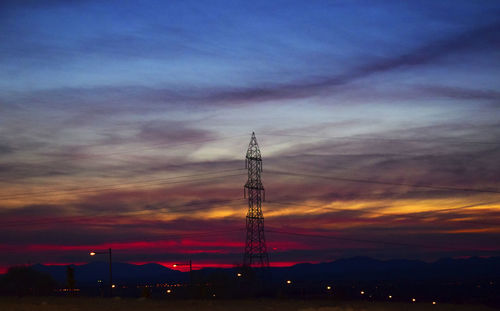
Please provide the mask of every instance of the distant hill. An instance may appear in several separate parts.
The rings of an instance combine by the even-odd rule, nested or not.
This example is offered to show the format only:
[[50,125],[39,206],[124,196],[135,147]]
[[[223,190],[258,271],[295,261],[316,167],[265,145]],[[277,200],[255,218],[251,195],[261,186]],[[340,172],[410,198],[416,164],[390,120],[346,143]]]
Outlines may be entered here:
[[298,264],[291,267],[279,268],[273,268],[273,276],[279,278],[293,278],[297,280],[357,280],[361,281],[400,280],[416,281],[421,280],[451,280],[455,281],[492,278],[500,278],[500,257],[480,258],[476,257],[465,259],[456,259],[446,258],[430,263],[414,260],[391,260],[383,261],[365,257],[353,257],[355,258],[341,259],[333,262],[314,264]]
[[[325,281],[329,280],[344,281],[424,281],[428,280],[453,281],[463,281],[493,279],[500,279],[500,257],[483,258],[453,259],[448,258],[429,263],[415,260],[389,260],[385,261],[364,257],[354,257],[356,258],[341,259],[331,262],[315,264],[298,264],[290,267],[270,268],[273,282],[285,279],[293,279],[297,281]],[[132,283],[187,282],[189,278],[188,273],[170,269],[158,264],[149,264],[139,265],[124,263],[113,263],[113,279],[116,281]],[[107,262],[94,262],[87,264],[75,266],[75,278],[80,283],[94,283],[100,279],[108,281],[109,266]],[[58,281],[62,283],[66,280],[66,266],[44,265],[38,264],[33,266],[37,270],[51,274]],[[229,272],[233,269],[214,269],[207,268],[197,272],[199,274],[209,274],[217,271],[221,272],[225,271]]]
[[[154,263],[139,265],[118,262],[113,264],[113,280],[122,282],[139,283],[164,282],[183,282],[189,277],[184,273],[167,268],[159,264]],[[80,284],[89,283],[94,283],[100,280],[107,282],[109,275],[109,263],[105,262],[93,262],[91,263],[77,266],[72,265],[75,269],[75,278]],[[64,283],[66,279],[66,266],[54,265],[47,265],[37,264],[32,267],[39,271],[46,272],[53,276],[59,283]]]

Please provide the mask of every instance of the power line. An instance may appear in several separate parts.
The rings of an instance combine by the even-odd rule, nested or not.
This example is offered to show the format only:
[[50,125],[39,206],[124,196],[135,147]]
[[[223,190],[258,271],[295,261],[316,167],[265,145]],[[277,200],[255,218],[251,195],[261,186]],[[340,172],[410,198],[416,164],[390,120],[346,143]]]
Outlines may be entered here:
[[[180,234],[174,234],[165,236],[163,237],[170,238],[177,238],[194,237],[201,238],[205,237],[210,236],[226,235],[227,233],[234,232],[243,232],[244,229],[240,228],[236,229],[232,229],[215,231],[209,231],[192,233]],[[144,241],[148,241],[147,239]]]
[[8,200],[13,199],[24,196],[31,195],[45,195],[57,193],[84,193],[101,192],[111,190],[119,190],[124,188],[119,186],[128,185],[148,185],[152,183],[152,185],[174,184],[179,183],[192,182],[214,178],[218,178],[235,176],[244,175],[244,173],[215,176],[213,176],[206,178],[200,178],[189,180],[173,182],[165,182],[163,181],[188,177],[196,177],[202,175],[207,175],[216,174],[220,172],[236,171],[240,171],[244,169],[230,169],[214,172],[201,173],[190,175],[178,176],[169,178],[165,178],[153,179],[148,181],[123,183],[113,184],[106,185],[105,187],[99,186],[89,187],[82,189],[53,190],[45,191],[33,192],[19,193],[13,194],[9,196],[1,196],[0,200]]
[[[108,216],[109,213],[88,213],[82,218],[79,216],[73,216],[53,218],[48,218],[42,219],[38,221],[26,221],[22,220],[18,221],[5,222],[0,224],[0,227],[18,226],[35,225],[42,225],[62,223],[67,223],[78,222],[84,220],[94,220],[96,216]],[[209,210],[209,208],[205,207],[188,209],[184,209],[184,207],[200,205],[218,204],[235,202],[245,200],[242,198],[238,199],[220,200],[212,200],[192,202],[187,204],[177,205],[170,207],[165,207],[166,204],[161,205],[154,208],[148,208],[142,211],[147,211],[163,209],[169,209],[162,213],[177,212],[190,212],[202,210]],[[120,215],[125,215],[137,212],[137,210],[133,211],[128,211]],[[112,215],[115,217],[117,215]]]
[[342,237],[321,235],[317,234],[310,234],[293,232],[278,230],[271,228],[270,230],[266,229],[267,232],[289,235],[298,236],[319,238],[337,240],[341,240],[353,242],[371,243],[397,246],[412,247],[417,247],[431,249],[438,249],[442,250],[444,249],[449,250],[472,251],[483,251],[485,250],[473,249],[458,248],[447,246],[442,246],[419,244],[407,243],[388,241],[377,240],[365,239],[361,239]]
[[[332,210],[342,212],[365,213],[382,216],[399,217],[411,217],[424,219],[428,217],[427,214],[438,213],[445,211],[465,209],[480,206],[495,203],[499,203],[500,201],[495,201],[476,204],[471,204],[463,206],[453,208],[437,210],[438,211],[430,211],[419,213],[410,213],[400,214],[402,213],[395,214],[378,212],[362,210],[358,210],[337,208],[325,207],[321,205],[313,205],[303,204],[299,202],[294,202],[286,201],[288,202],[270,201],[266,201],[267,204],[289,205],[310,207],[315,208],[322,208],[328,210]],[[499,223],[494,223],[464,220],[460,220],[461,223],[467,223],[485,225],[492,226],[496,226],[500,225]]]
[[[174,207],[174,209],[167,207],[168,211],[167,212],[173,211],[177,211],[176,208],[181,207],[202,204],[209,204],[231,202],[231,201],[242,200],[240,199],[233,200],[209,201],[197,202]],[[437,211],[431,211],[422,213],[424,214],[454,210],[462,209],[487,204],[496,203],[496,201],[489,202],[480,204],[468,205],[465,206],[446,209],[442,209]],[[314,208],[323,207],[318,205],[308,205],[298,202],[288,201],[284,202],[274,201],[269,201],[267,202],[272,204],[291,205],[296,205],[312,207]],[[403,214],[391,214],[378,212],[368,211],[363,211],[372,214],[384,216],[403,217],[407,216],[411,213]],[[348,209],[332,208],[330,207],[327,209],[332,210],[352,212],[361,212]],[[482,222],[468,221],[462,221],[463,222],[482,224],[491,225],[497,225],[495,224]],[[216,176],[212,178],[215,178],[231,176],[238,176],[243,174],[236,174],[234,175],[230,175]],[[417,217],[424,218],[425,216],[421,214],[417,215],[413,214],[413,217]],[[98,189],[98,191],[106,191],[111,189]],[[200,210],[198,209],[194,209],[190,210],[181,210],[184,211],[189,211]],[[164,207],[157,207],[154,209],[160,209]],[[181,181],[184,182],[190,182],[194,180],[188,181]],[[195,175],[187,175],[190,176],[197,176]],[[151,208],[146,209],[151,211]]]
[[[109,184],[105,186],[100,186],[88,187],[84,189],[74,189],[58,190],[54,190],[34,192],[16,193],[6,197],[0,197],[0,200],[11,199],[19,196],[34,195],[40,195],[65,192],[63,193],[80,192],[91,192],[98,191],[96,192],[118,189],[122,189],[115,186],[130,185],[136,185],[147,184],[155,182],[188,177],[194,177],[203,175],[207,175],[216,174],[220,172],[235,171],[240,171],[244,169],[229,169],[215,172],[200,173],[191,175],[175,176],[176,177],[164,178],[152,179],[147,181],[139,182],[120,183],[114,184]],[[216,178],[230,176],[237,176],[235,175],[225,175],[221,176],[209,177],[211,178]],[[190,180],[186,181],[181,182],[190,182]],[[91,190],[95,188],[97,190]],[[199,179],[193,180],[195,181]]]
[[169,147],[169,151],[174,147],[182,146],[187,145],[198,144],[202,143],[222,140],[239,137],[245,136],[247,135],[235,135],[231,136],[208,139],[197,141],[178,143],[166,143],[151,145],[147,147],[143,148],[136,148],[114,152],[101,154],[84,154],[72,159],[63,159],[53,160],[42,162],[36,162],[32,164],[37,164],[41,165],[46,164],[50,164],[54,162],[60,163],[70,161],[75,161],[87,158],[98,157],[104,157],[117,155],[126,154],[133,152],[158,149],[156,148],[161,147]]
[[299,173],[287,172],[272,170],[266,170],[269,172],[277,174],[286,175],[317,178],[342,181],[362,183],[376,184],[396,186],[402,186],[418,188],[424,188],[440,190],[455,191],[473,192],[494,193],[500,193],[500,190],[481,189],[469,188],[459,188],[444,186],[439,186],[418,184],[414,184],[391,182],[375,180],[359,179],[319,175]]
[[[208,205],[228,203],[245,200],[242,198],[237,199],[221,200],[213,200],[193,202],[186,204],[172,206],[170,207],[165,204],[159,205],[152,208],[143,209],[142,211],[151,211],[165,209],[168,209],[162,213],[179,212],[190,212],[202,210],[210,210],[206,207],[186,209],[184,207],[200,205]],[[335,208],[328,207],[324,209],[344,212],[365,213],[375,215],[395,217],[408,217],[425,218],[426,216],[421,214],[437,213],[445,211],[464,209],[499,202],[497,201],[494,201],[477,204],[468,205],[435,211],[424,212],[419,214],[410,213],[400,214],[402,213],[394,214],[370,211],[362,211],[349,209]],[[51,224],[72,222],[72,218],[79,216],[71,216],[71,217],[43,219],[39,221],[21,221],[7,222],[0,224],[1,227],[15,226]],[[269,200],[265,203],[270,204],[303,206],[314,208],[322,208],[322,205],[315,205],[305,204],[298,202],[290,201],[282,202]],[[86,220],[93,220],[95,216],[107,216],[109,213],[94,213],[92,214],[86,214],[83,219],[81,218],[76,219],[77,221]],[[484,222],[461,220],[460,223],[468,223],[486,225],[497,225],[499,224]],[[122,213],[122,215],[132,214],[139,211],[135,210]]]
[[454,141],[450,140],[438,141],[434,141],[423,139],[401,138],[394,138],[372,137],[346,136],[332,136],[310,135],[282,134],[273,133],[262,133],[259,135],[272,136],[294,137],[311,138],[329,139],[336,140],[361,140],[390,141],[413,142],[435,143],[464,144],[468,144],[491,145],[500,145],[500,143],[493,142],[477,141]]
[[[110,188],[94,187],[92,188],[99,188],[95,190],[87,189],[75,189],[72,191],[67,190],[66,192],[88,193],[95,192],[107,191],[117,189],[123,189],[121,188]],[[189,180],[176,182],[163,182],[159,184],[163,184],[182,183],[208,179],[213,178],[217,178],[244,175],[242,174],[229,174],[231,175],[214,176],[207,178],[202,178],[193,180]],[[187,175],[164,179],[159,179],[159,181],[188,177],[199,176],[200,174],[194,175]],[[34,193],[20,194],[18,193],[8,198],[6,197],[0,197],[0,199],[6,200],[7,199],[23,195],[33,195],[39,193]],[[301,203],[291,202],[282,202],[272,201],[268,203],[283,204],[293,204],[307,206]],[[386,216],[401,216],[403,217],[407,215],[384,214],[384,213],[370,212],[368,213],[375,214]],[[470,205],[462,207],[436,211],[437,212],[460,209],[474,206],[478,205]],[[461,221],[463,222],[476,223],[483,224],[492,225],[494,224],[488,223],[477,222],[471,221]],[[342,211],[348,211],[353,212],[353,210],[344,209],[340,209],[328,208],[330,209]],[[46,193],[61,193],[61,191],[43,192]],[[233,169],[231,170],[225,170],[228,171],[236,171],[241,169]],[[193,204],[182,205],[183,206],[194,205],[198,203]],[[315,206],[307,205],[310,207],[322,207],[320,206]],[[129,184],[136,185],[139,183],[130,183]],[[208,202],[201,202],[201,204],[205,204]],[[154,181],[147,181],[148,184]],[[126,183],[121,183],[120,185],[128,184]],[[489,203],[496,203],[494,201]],[[173,210],[169,209],[169,211],[175,211]],[[212,173],[205,173],[208,174],[214,174]],[[294,174],[292,173],[286,173],[289,174]],[[218,201],[217,203],[223,201]]]
[[[126,154],[132,152],[148,150],[153,150],[160,146],[169,147],[169,150],[172,150],[172,147],[176,147],[186,145],[198,144],[202,143],[222,140],[239,137],[245,136],[247,135],[234,135],[232,136],[223,137],[217,138],[209,139],[193,142],[187,142],[175,144],[171,144],[167,143],[154,145],[144,148],[137,148],[104,154],[90,154],[82,155],[76,158],[72,159],[61,159],[45,161],[46,162],[29,163],[27,164],[42,165],[46,165],[51,164],[55,162],[58,164],[66,162],[76,161],[87,158],[105,156],[111,156],[115,155]],[[118,161],[125,162],[134,162],[134,161],[123,159],[113,159],[114,162]],[[7,182],[12,183],[13,179],[6,180],[4,179],[0,179],[0,182]],[[171,165],[174,167],[178,167],[181,165]]]
[[[226,234],[233,232],[243,232],[243,229],[239,228],[240,229],[230,229],[224,230],[208,231],[192,233],[187,233],[171,234],[164,236],[162,240],[157,240],[150,238],[146,238],[139,240],[142,242],[159,242],[164,241],[169,239],[173,239],[192,238],[190,237],[201,239],[208,237],[217,236],[222,236],[220,235],[229,236]],[[98,246],[90,246],[88,247],[96,249],[103,248],[109,248],[109,245],[114,244],[114,242],[107,242],[109,243],[104,243]],[[120,248],[114,249],[113,248],[113,252],[119,252]],[[126,249],[121,249],[122,251],[126,251]],[[121,244],[118,241],[117,244]],[[60,246],[65,246],[64,244]]]

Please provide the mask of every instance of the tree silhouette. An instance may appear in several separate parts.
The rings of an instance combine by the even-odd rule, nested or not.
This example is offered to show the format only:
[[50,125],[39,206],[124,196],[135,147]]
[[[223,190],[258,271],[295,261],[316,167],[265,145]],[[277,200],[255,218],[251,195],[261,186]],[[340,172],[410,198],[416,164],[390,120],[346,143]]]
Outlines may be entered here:
[[68,264],[66,272],[67,288],[68,288],[71,295],[75,294],[74,293],[75,285],[76,283],[74,275],[74,268],[69,265]]
[[56,281],[48,274],[37,271],[31,267],[27,266],[18,266],[9,268],[7,272],[0,280],[0,292],[10,295],[24,296],[29,295],[47,295],[52,294],[54,289],[57,285]]

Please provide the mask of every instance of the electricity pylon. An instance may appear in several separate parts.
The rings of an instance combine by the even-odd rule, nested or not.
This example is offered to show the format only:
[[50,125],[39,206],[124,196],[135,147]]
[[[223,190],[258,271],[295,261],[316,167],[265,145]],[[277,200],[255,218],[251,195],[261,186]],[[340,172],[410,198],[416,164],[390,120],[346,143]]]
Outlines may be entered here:
[[248,199],[248,212],[246,218],[246,239],[244,259],[244,266],[249,267],[253,266],[268,267],[269,263],[264,233],[264,219],[262,211],[262,203],[265,199],[265,191],[261,181],[262,163],[261,155],[254,132],[253,131],[246,156],[246,167],[248,170],[248,180],[244,187],[244,194]]

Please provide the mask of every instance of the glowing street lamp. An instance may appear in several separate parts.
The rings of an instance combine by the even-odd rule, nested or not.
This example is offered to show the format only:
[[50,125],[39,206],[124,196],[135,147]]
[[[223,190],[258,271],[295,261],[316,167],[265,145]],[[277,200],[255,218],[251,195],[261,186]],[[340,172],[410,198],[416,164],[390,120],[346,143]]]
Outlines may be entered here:
[[242,274],[241,273],[237,273],[237,277],[242,277]]
[[112,250],[110,247],[107,252],[97,252],[93,251],[88,254],[91,256],[93,256],[103,254],[109,254],[109,287],[110,297],[112,297],[112,290],[115,286],[112,281]]
[[176,263],[171,266],[173,267],[184,266],[188,266],[190,267],[190,271],[192,271],[192,262],[190,259],[188,263]]
[[172,267],[185,266],[189,266],[189,274],[190,282],[190,286],[191,288],[193,284],[192,271],[192,260],[190,259],[188,263],[176,263],[172,265]]
[[291,280],[287,280],[286,282],[287,284],[291,284],[293,282]]

